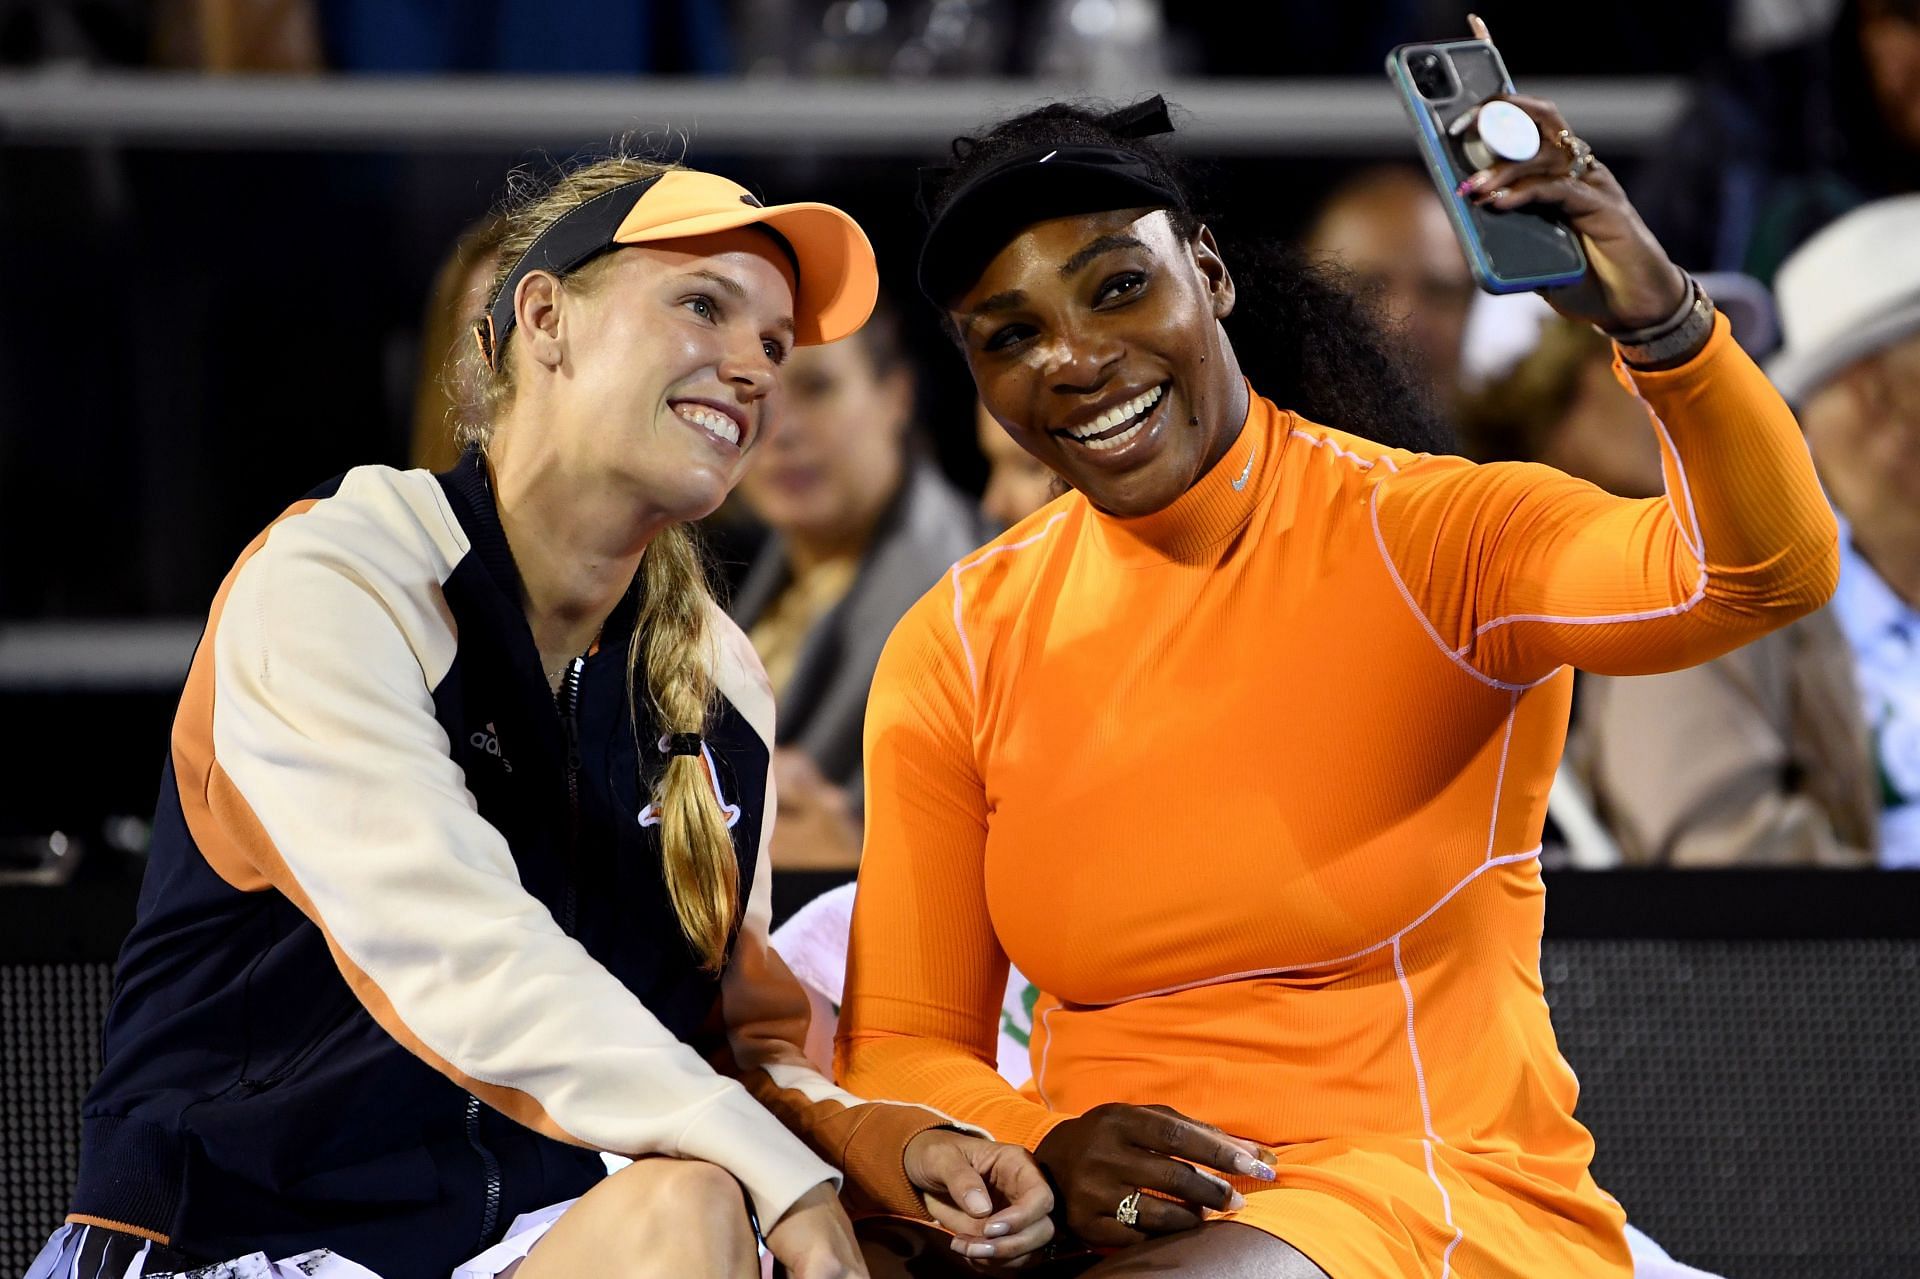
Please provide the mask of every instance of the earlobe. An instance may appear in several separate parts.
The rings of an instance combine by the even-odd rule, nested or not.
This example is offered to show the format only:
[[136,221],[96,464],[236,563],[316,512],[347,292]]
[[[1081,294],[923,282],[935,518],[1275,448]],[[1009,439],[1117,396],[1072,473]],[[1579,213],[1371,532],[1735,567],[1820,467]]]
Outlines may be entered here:
[[555,277],[543,271],[534,271],[522,278],[516,289],[516,325],[522,334],[530,354],[541,364],[550,368],[557,367],[561,360],[560,333],[561,289]]
[[1226,271],[1223,262],[1221,275],[1213,290],[1213,311],[1215,319],[1225,319],[1232,313],[1237,297],[1235,285],[1230,272]]

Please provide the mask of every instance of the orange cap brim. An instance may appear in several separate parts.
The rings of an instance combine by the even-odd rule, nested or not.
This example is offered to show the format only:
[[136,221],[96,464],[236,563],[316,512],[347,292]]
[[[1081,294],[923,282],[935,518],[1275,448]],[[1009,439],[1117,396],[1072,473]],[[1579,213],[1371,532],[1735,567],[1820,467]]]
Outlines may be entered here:
[[864,232],[850,216],[829,204],[803,203],[763,206],[743,188],[726,179],[693,170],[668,171],[635,205],[612,236],[615,244],[629,245],[705,235],[745,226],[766,225],[791,243],[797,261],[798,283],[794,317],[796,345],[819,345],[852,335],[867,321],[877,300],[879,284],[874,252]]

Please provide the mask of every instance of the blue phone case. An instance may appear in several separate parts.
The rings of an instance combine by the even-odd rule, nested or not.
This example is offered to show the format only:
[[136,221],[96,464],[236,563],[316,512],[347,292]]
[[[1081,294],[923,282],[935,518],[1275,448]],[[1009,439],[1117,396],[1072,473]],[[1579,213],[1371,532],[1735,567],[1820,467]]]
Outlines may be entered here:
[[[1487,41],[1474,39],[1401,45],[1387,56],[1387,72],[1414,126],[1421,153],[1480,288],[1499,295],[1569,285],[1583,278],[1588,264],[1578,236],[1552,213],[1529,209],[1506,212],[1482,208],[1456,193],[1459,183],[1472,173],[1447,134],[1448,123],[1495,95],[1514,91],[1497,50]],[[1427,98],[1417,89],[1408,65],[1410,54],[1437,52],[1451,66],[1453,93],[1434,99]]]

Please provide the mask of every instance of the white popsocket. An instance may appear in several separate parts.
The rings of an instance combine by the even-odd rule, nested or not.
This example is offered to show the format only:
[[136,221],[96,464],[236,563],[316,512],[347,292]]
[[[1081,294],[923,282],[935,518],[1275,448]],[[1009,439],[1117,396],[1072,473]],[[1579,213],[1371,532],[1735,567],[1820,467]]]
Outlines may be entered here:
[[1510,102],[1496,99],[1483,103],[1455,120],[1448,130],[1475,171],[1483,170],[1502,162],[1520,162],[1532,159],[1540,152],[1542,140],[1536,123],[1524,110]]

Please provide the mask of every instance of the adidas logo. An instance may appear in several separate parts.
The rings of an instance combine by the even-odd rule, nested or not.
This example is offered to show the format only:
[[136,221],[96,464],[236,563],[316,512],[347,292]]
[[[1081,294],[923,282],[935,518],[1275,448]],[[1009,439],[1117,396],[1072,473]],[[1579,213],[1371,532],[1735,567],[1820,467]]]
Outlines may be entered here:
[[475,731],[470,738],[470,745],[500,760],[505,772],[513,773],[513,765],[503,754],[495,725],[488,721],[483,731]]

